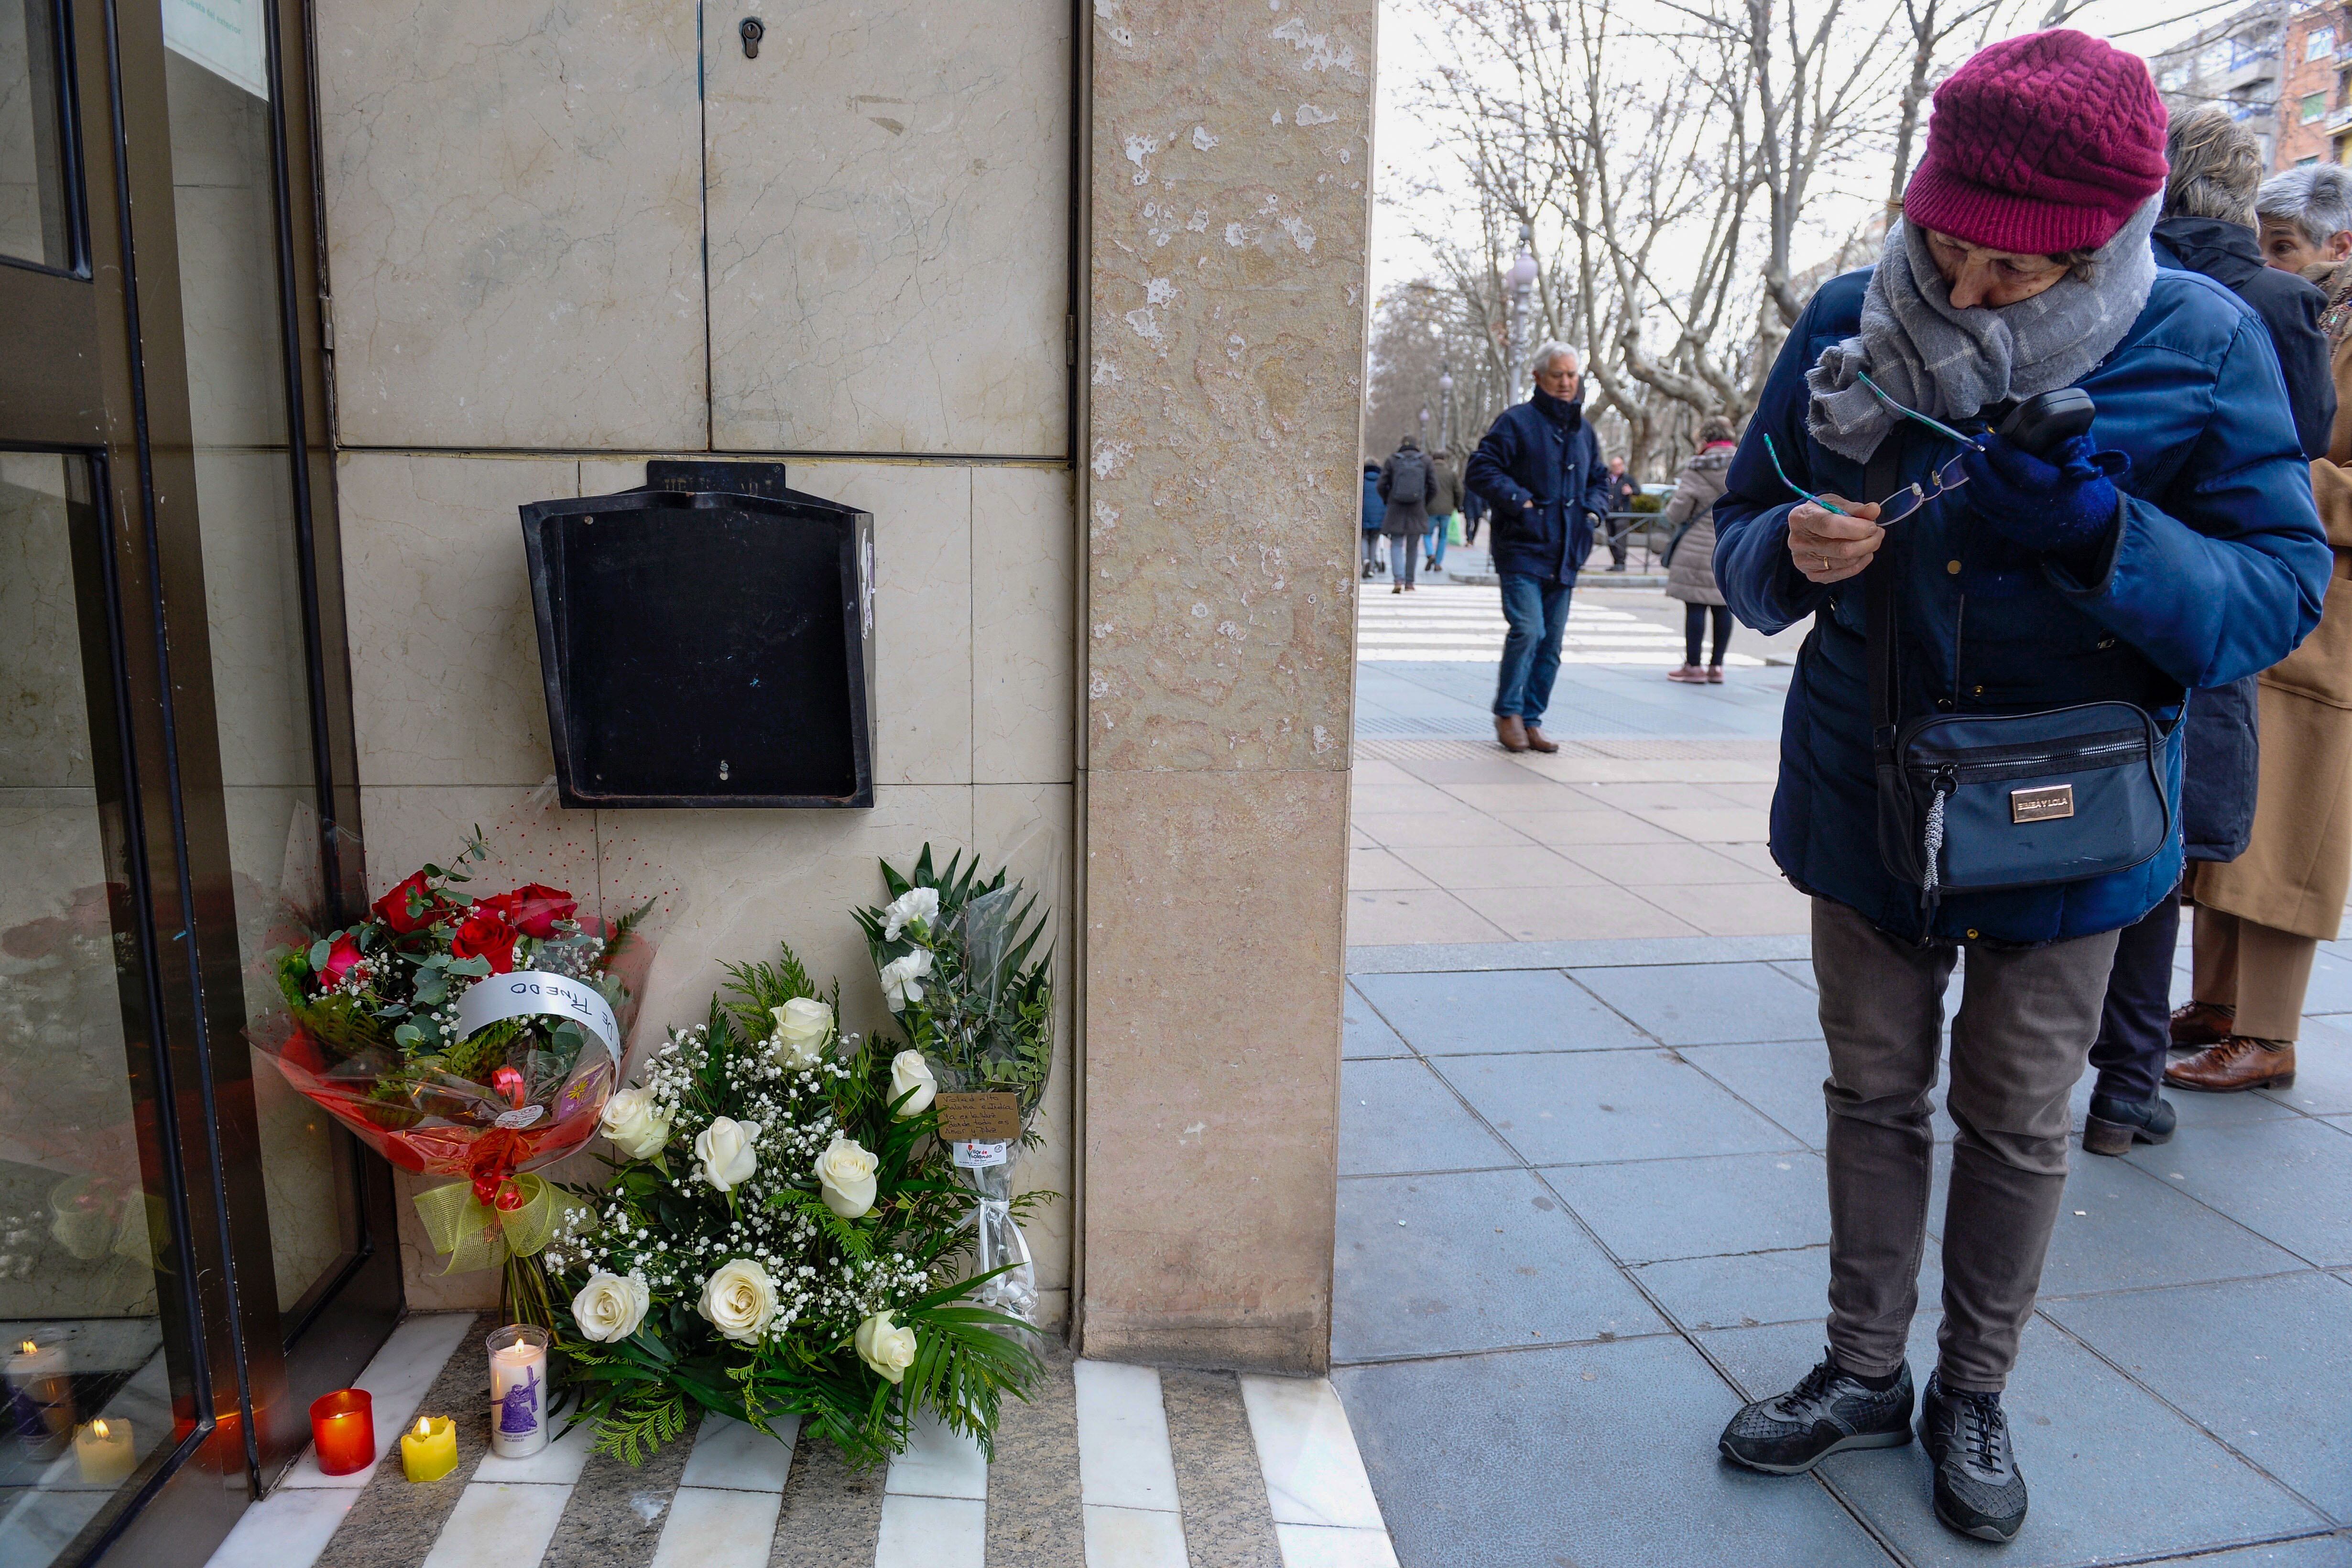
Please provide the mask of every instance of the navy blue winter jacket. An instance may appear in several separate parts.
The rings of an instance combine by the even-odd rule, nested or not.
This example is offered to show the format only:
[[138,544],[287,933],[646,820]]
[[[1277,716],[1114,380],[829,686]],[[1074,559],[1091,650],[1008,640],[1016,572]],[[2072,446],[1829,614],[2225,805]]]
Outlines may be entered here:
[[1383,528],[1386,504],[1377,486],[1382,470],[1379,464],[1366,463],[1363,468],[1361,506],[1361,531],[1367,533],[1377,533]]
[[[1571,586],[1592,541],[1594,522],[1609,510],[1610,479],[1590,425],[1583,419],[1580,403],[1559,403],[1538,389],[1529,402],[1509,407],[1495,421],[1467,462],[1466,487],[1486,498],[1492,510],[1489,549],[1497,574],[1522,574]],[[1562,417],[1549,416],[1538,405],[1547,405]]]
[[[2161,268],[2141,314],[2108,357],[2078,383],[2096,402],[2095,444],[2128,455],[2116,531],[2095,576],[2080,581],[2051,559],[2017,551],[1969,510],[1965,489],[1947,493],[1892,528],[1872,570],[1892,572],[1899,620],[1903,719],[1934,711],[2020,711],[2107,699],[2131,700],[2168,722],[2177,717],[2185,688],[2219,686],[2276,663],[2316,626],[2332,564],[2270,338],[2260,321],[2219,284],[2197,274]],[[2042,943],[2133,923],[2172,890],[2180,871],[2179,825],[2152,860],[2125,871],[2043,889],[1946,896],[1928,931],[1917,892],[1886,870],[1877,855],[1864,578],[1815,586],[1795,570],[1785,543],[1792,500],[1762,447],[1769,433],[1797,484],[1865,500],[1864,465],[1826,451],[1807,437],[1804,374],[1828,344],[1856,333],[1867,270],[1835,278],[1817,293],[1784,343],[1717,504],[1717,581],[1740,620],[1769,634],[1814,614],[1788,691],[1770,841],[1775,861],[1802,890],[1842,901],[1897,937]],[[1899,482],[1912,482],[1954,454],[1951,442],[1905,420],[1895,433]],[[2179,799],[2180,742],[2177,725],[2168,746],[2168,788]]]

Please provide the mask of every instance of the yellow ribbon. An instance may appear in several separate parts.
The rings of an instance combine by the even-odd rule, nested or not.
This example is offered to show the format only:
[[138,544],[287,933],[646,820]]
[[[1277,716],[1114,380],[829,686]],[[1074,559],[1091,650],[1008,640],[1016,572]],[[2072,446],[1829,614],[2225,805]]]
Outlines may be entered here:
[[524,1201],[513,1209],[499,1209],[478,1202],[471,1183],[458,1182],[416,1194],[414,1203],[436,1252],[450,1255],[444,1274],[500,1267],[509,1258],[534,1256],[546,1246],[574,1201],[541,1177],[526,1173],[511,1179]]

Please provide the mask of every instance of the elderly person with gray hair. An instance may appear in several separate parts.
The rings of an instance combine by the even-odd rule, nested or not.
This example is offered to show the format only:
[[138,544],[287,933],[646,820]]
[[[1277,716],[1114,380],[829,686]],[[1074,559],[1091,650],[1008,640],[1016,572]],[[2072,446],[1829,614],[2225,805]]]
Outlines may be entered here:
[[[2263,263],[2253,224],[2263,159],[2254,136],[2221,108],[2208,107],[2172,120],[2168,132],[2168,177],[2162,216],[2152,232],[2153,254],[2160,267],[2200,273],[2228,288],[2263,321],[2283,373],[2299,443],[2306,459],[2324,457],[2337,404],[2328,364],[2330,346],[2318,323],[2327,300],[2314,285]],[[2137,1143],[2163,1143],[2175,1132],[2176,1112],[2158,1092],[2171,1040],[2170,992],[2179,920],[2179,900],[2169,897],[2120,932],[2098,1035],[2089,1058],[2097,1076],[2082,1136],[2087,1152],[2125,1155]],[[2190,886],[2202,864],[2232,862],[2245,852],[2253,829],[2258,782],[2257,678],[2250,675],[2225,686],[2193,691],[2186,706],[2184,783],[2179,805]]]
[[1490,545],[1508,626],[1493,710],[1498,741],[1507,751],[1550,752],[1559,749],[1539,728],[1558,671],[1570,592],[1593,537],[1594,526],[1609,510],[1611,481],[1594,434],[1582,411],[1580,363],[1572,348],[1549,341],[1533,356],[1536,387],[1528,402],[1507,408],[1486,433],[1466,465],[1465,483],[1493,508]]
[[2262,251],[2269,266],[2310,279],[2315,268],[2326,268],[2352,257],[2352,169],[2330,163],[2296,166],[2263,183],[2256,202]]

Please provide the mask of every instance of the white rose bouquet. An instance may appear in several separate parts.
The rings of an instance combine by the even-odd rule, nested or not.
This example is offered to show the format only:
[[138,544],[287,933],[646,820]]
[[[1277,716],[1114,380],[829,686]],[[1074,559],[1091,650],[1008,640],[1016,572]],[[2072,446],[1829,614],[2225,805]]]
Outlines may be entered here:
[[631,1463],[684,1431],[693,1406],[761,1425],[787,1413],[866,1465],[903,1450],[917,1414],[927,1409],[990,1447],[1003,1394],[1024,1395],[1040,1369],[1025,1323],[973,1302],[984,1282],[969,1275],[968,1197],[936,1138],[926,1070],[836,1030],[835,998],[821,998],[788,947],[774,963],[728,966],[732,979],[702,1024],[673,1032],[650,1058],[637,1085],[612,1096],[603,1130],[620,1157],[604,1191],[588,1191],[542,1257],[570,1303],[558,1312],[558,1341],[582,1418],[598,1424],[598,1447]]
[[892,1019],[908,1042],[893,1063],[893,1089],[914,1111],[929,1107],[938,1092],[1004,1092],[1015,1098],[1023,1136],[1004,1145],[959,1145],[953,1160],[976,1195],[977,1271],[987,1278],[973,1300],[1033,1322],[1037,1303],[1034,1268],[1018,1224],[1015,1166],[1050,1075],[1053,1058],[1050,952],[1038,951],[1047,923],[1034,897],[1001,869],[983,879],[977,859],[965,865],[959,853],[939,870],[926,844],[908,875],[881,864],[889,902],[857,912]]

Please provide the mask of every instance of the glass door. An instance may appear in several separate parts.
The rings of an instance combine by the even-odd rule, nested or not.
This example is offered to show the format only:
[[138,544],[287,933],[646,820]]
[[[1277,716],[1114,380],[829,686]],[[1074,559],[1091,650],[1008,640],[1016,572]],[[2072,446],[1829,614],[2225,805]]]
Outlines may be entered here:
[[291,1093],[247,1043],[270,1009],[269,950],[342,914],[362,886],[331,501],[303,15],[289,0],[0,0],[0,1564],[198,1564],[304,1439],[309,1398],[349,1381],[389,1330],[401,1303],[388,1171]]

